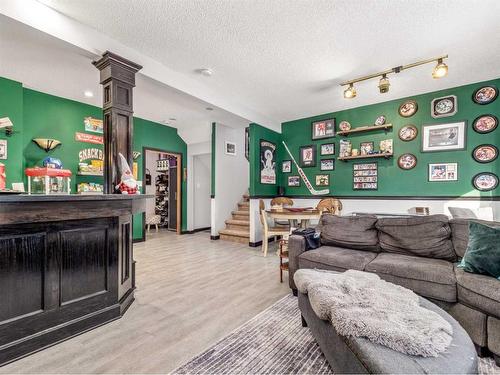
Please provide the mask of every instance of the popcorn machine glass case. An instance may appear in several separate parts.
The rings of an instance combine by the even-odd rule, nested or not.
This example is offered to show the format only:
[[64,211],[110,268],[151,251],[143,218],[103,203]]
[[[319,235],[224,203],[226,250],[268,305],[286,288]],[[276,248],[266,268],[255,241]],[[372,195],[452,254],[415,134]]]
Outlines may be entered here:
[[26,168],[25,173],[28,177],[28,194],[44,194],[48,195],[53,194],[71,194],[71,170],[48,168]]

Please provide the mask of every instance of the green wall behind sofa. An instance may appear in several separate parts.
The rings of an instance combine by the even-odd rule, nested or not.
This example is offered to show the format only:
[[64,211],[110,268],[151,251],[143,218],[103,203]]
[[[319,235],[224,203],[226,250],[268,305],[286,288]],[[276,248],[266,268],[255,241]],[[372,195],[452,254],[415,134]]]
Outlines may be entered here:
[[[312,144],[318,146],[316,167],[302,168],[314,186],[316,174],[330,174],[330,195],[339,196],[417,196],[421,197],[432,196],[468,196],[499,197],[500,187],[490,192],[480,192],[474,189],[471,182],[474,175],[480,172],[492,172],[500,176],[500,158],[493,162],[485,164],[478,163],[471,157],[472,149],[481,144],[494,144],[500,148],[500,125],[494,132],[487,134],[478,134],[472,128],[472,123],[475,118],[483,114],[492,114],[500,118],[500,98],[488,105],[479,105],[473,102],[471,98],[474,91],[481,86],[488,84],[500,87],[500,79],[488,81],[390,101],[316,116],[283,123],[281,137],[287,144],[298,162],[299,146]],[[330,172],[322,172],[319,167],[321,158],[319,146],[323,143],[334,142],[336,147],[335,160],[338,156],[340,139],[350,139],[354,148],[359,148],[359,143],[365,141],[374,141],[376,150],[380,140],[392,138],[394,143],[394,158],[388,160],[376,158],[371,161],[378,161],[379,175],[378,190],[352,190],[352,161],[344,162],[336,160],[335,170]],[[454,151],[421,153],[422,125],[453,122],[467,120],[466,150]],[[353,128],[373,124],[378,115],[385,115],[388,123],[393,123],[393,129],[386,134],[381,130],[343,137],[337,137],[319,141],[311,141],[311,122],[335,117],[337,125],[344,120],[349,121]],[[458,162],[458,182],[428,182],[428,163]],[[431,99],[447,95],[456,95],[458,99],[458,112],[453,116],[437,119],[431,117]],[[409,118],[403,118],[398,113],[398,106],[408,99],[416,100],[419,108],[416,114]],[[419,134],[415,140],[408,142],[401,141],[398,136],[398,130],[406,124],[413,124],[418,128]],[[397,158],[402,154],[408,152],[416,155],[418,162],[413,170],[402,170],[397,165]],[[299,187],[287,187],[287,178],[290,174],[280,174],[281,185],[285,187],[286,195],[311,195],[304,184]],[[255,186],[254,195],[265,195],[269,189],[259,183],[255,176],[252,182]],[[283,160],[290,159],[283,147],[280,147],[278,159]],[[292,174],[297,175],[297,169],[292,164]],[[369,159],[362,159],[355,162],[370,161]],[[258,161],[254,161],[254,166],[258,165]]]

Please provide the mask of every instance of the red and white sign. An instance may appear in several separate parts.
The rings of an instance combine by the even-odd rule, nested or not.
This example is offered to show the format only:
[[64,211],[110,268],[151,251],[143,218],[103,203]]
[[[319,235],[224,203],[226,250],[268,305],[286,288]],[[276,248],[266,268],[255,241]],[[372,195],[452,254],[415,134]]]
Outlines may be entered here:
[[76,141],[89,143],[96,144],[102,144],[104,143],[103,136],[99,136],[85,133],[77,132],[75,134],[75,139]]

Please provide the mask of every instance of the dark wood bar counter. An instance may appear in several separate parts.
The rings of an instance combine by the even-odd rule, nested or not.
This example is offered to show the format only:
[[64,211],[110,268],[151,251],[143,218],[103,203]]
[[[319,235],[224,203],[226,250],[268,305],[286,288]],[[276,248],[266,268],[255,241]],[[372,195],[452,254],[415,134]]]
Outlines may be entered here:
[[10,196],[0,196],[0,365],[4,364],[120,317],[134,300],[135,278],[132,237],[132,214],[144,211],[147,199],[152,197],[143,195],[83,195],[49,196],[24,195]]

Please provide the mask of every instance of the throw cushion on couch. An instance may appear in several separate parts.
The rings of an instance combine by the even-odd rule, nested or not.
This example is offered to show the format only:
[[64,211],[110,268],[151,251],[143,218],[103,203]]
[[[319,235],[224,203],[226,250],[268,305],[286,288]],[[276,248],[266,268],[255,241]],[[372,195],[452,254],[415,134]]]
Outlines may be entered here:
[[379,231],[379,243],[383,251],[401,254],[456,261],[457,257],[454,251],[451,239],[451,229],[448,223],[448,217],[444,215],[430,215],[432,216],[412,217],[380,218],[376,223],[376,227]]
[[483,224],[490,226],[488,227],[500,228],[500,222],[487,221],[483,220],[472,219],[450,219],[449,223],[452,230],[452,239],[456,254],[460,257],[463,257],[466,251],[468,245],[469,233],[469,223],[472,221]]
[[322,215],[320,226],[321,226],[321,242],[323,245],[336,246],[353,249],[379,252],[378,235],[375,226],[378,218],[374,215],[345,216],[327,215]]

